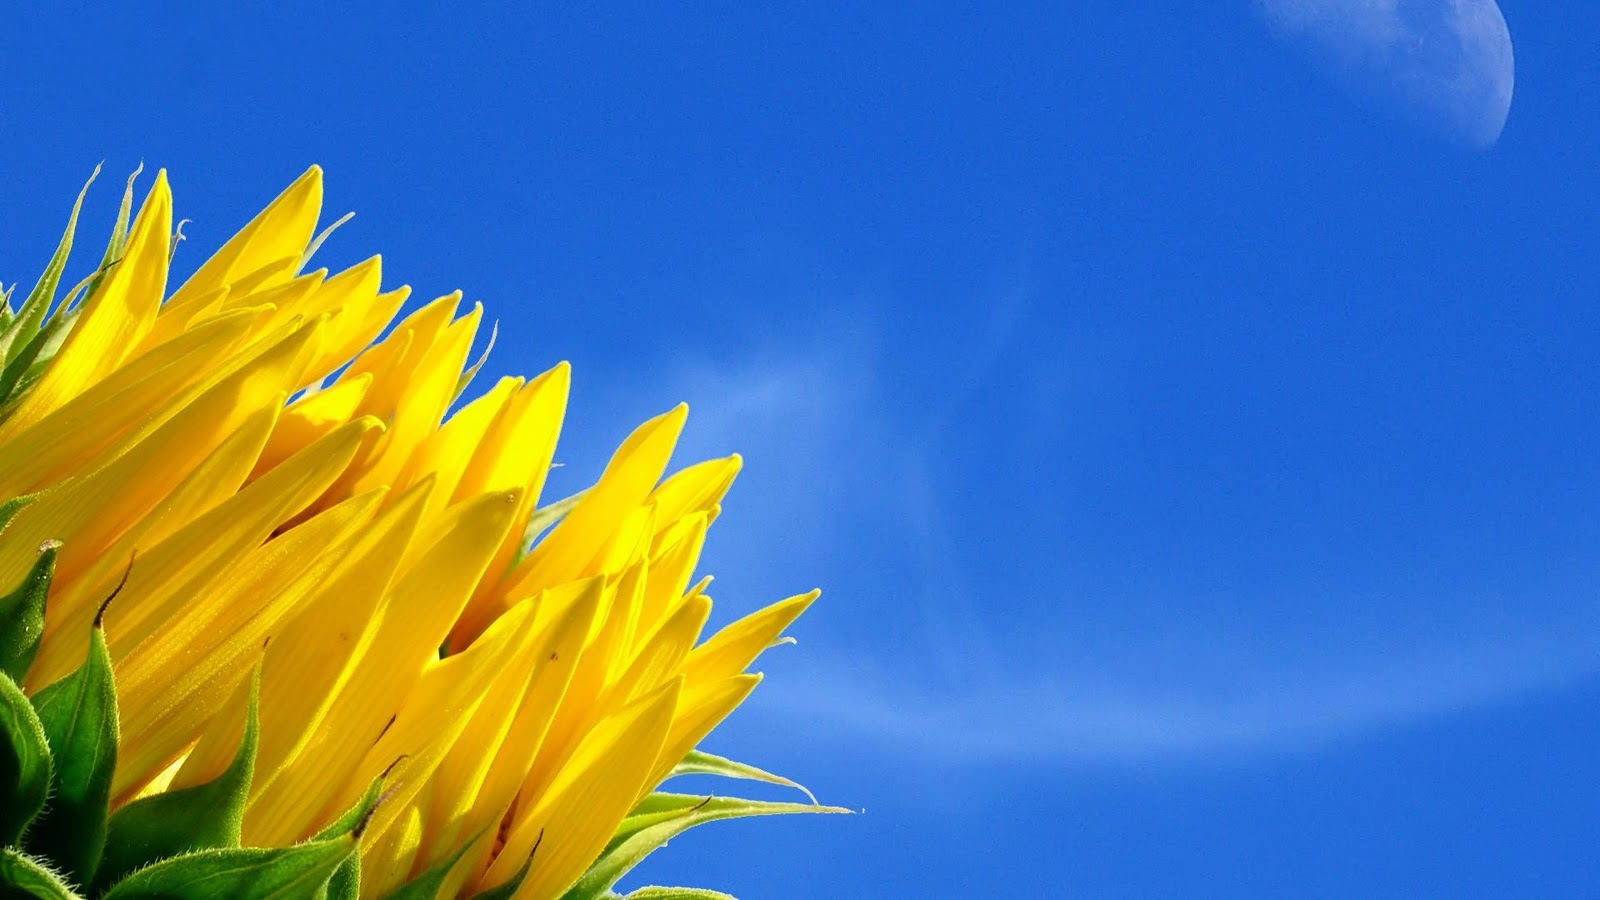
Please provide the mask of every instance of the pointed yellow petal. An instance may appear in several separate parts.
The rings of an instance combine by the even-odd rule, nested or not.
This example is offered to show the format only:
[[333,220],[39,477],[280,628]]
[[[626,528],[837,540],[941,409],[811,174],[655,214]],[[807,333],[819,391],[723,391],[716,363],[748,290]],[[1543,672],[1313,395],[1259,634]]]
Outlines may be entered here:
[[769,606],[727,626],[690,653],[683,670],[693,684],[715,680],[740,673],[816,600],[821,592],[815,590]]
[[438,812],[427,799],[427,786],[454,744],[461,739],[478,712],[493,695],[493,685],[528,643],[518,631],[527,618],[525,613],[463,653],[429,663],[398,710],[394,720],[373,745],[345,785],[343,793],[324,789],[329,798],[323,818],[335,817],[358,798],[373,778],[386,771],[387,799],[370,821],[368,832],[379,836],[396,821],[400,812],[414,802],[422,801],[424,834],[439,824]]
[[522,384],[521,378],[504,378],[487,393],[472,401],[450,416],[443,426],[423,441],[409,460],[405,471],[397,480],[398,485],[410,484],[423,477],[433,476],[439,489],[430,506],[430,518],[452,503],[457,487],[490,427]]
[[639,616],[648,628],[652,626],[684,595],[704,545],[709,522],[706,514],[702,512],[685,517],[678,526],[662,534],[667,536],[667,541],[651,561],[650,576]]
[[525,813],[519,813],[503,849],[482,880],[484,887],[505,882],[520,869],[537,843],[538,849],[518,896],[557,897],[571,885],[602,850],[616,825],[632,806],[654,766],[671,724],[681,685],[676,679],[641,701],[605,721],[590,734],[547,791],[537,796]]
[[200,267],[188,281],[174,293],[167,306],[175,311],[181,309],[198,297],[274,261],[289,257],[299,258],[314,233],[322,202],[322,171],[313,165]]
[[160,172],[135,221],[121,258],[87,302],[78,320],[54,360],[7,421],[0,425],[0,441],[8,440],[60,407],[115,369],[152,326],[164,295],[168,264],[168,243],[171,230],[171,197],[164,170]]
[[312,364],[312,372],[328,373],[350,361],[364,348],[376,340],[398,313],[410,295],[410,287],[403,286],[392,291],[379,294],[371,303],[352,303],[332,315],[329,322],[329,339],[321,356]]
[[355,417],[363,398],[371,383],[371,375],[339,383],[328,389],[299,399],[286,408],[262,454],[253,475],[258,476]]
[[601,593],[600,606],[602,611],[581,653],[574,672],[522,788],[523,795],[537,795],[545,791],[569,760],[586,735],[609,709],[600,703],[616,665],[615,657],[624,651],[623,643],[628,625],[626,610],[615,603],[618,584],[606,584],[604,578],[597,576],[589,582],[591,591],[597,590]]
[[414,538],[432,485],[424,480],[388,507],[347,552],[344,568],[329,577],[323,588],[324,602],[315,603],[288,625],[268,649],[263,666],[260,717],[262,727],[252,797],[259,797],[272,787],[287,764],[292,763],[319,729],[328,711],[356,670],[378,629],[375,617]]
[[639,427],[619,448],[599,481],[560,524],[532,550],[513,575],[507,596],[530,596],[540,589],[596,573],[596,562],[618,523],[641,505],[662,475],[686,418],[687,407],[681,405]]
[[[53,588],[58,596],[94,561],[100,558],[112,543],[156,507],[168,495],[263,402],[275,400],[272,394],[246,406],[237,398],[215,390],[106,467],[48,492],[17,514],[8,529],[8,539],[0,544],[0,585],[13,586],[31,566],[36,552],[29,550],[50,539],[63,541]],[[58,600],[50,610],[54,616],[66,611]]]
[[125,448],[160,426],[199,391],[234,371],[237,365],[224,364],[242,344],[259,312],[243,311],[237,314],[220,317],[144,356],[59,409],[13,439],[0,440],[0,496],[8,497],[39,490],[70,473],[92,470],[105,463],[107,454]]
[[702,595],[684,599],[675,610],[646,641],[626,672],[612,689],[608,705],[622,705],[632,702],[674,676],[704,627],[711,609],[711,601]]
[[363,896],[374,897],[388,896],[405,882],[414,868],[423,835],[423,810],[415,806],[407,806],[399,814],[399,821],[381,833],[374,836],[370,829],[362,844],[360,888]]
[[709,460],[683,469],[663,481],[651,495],[659,514],[658,521],[668,525],[695,513],[707,511],[721,502],[731,487],[742,466],[742,457],[736,454],[725,458]]
[[173,339],[195,326],[225,312],[230,290],[230,286],[222,286],[195,299],[188,314],[183,316],[166,315],[165,308],[158,314],[155,322],[143,338],[138,349],[129,358],[137,359],[152,349]]
[[[320,494],[350,461],[366,432],[380,425],[367,418],[351,423],[196,519],[147,552],[142,552],[132,566],[118,602],[106,612],[106,632],[114,659],[149,636],[164,621],[178,615],[225,566],[265,540],[275,528]],[[61,614],[46,618],[46,638],[28,675],[28,687],[35,688],[53,681],[75,668],[78,661],[63,642],[51,641],[52,634],[82,634],[87,632],[99,599],[109,593],[113,585],[81,579],[61,595]]]
[[711,730],[744,701],[762,680],[760,674],[742,674],[700,685],[689,686],[684,689],[668,736],[664,742],[655,765],[636,798],[640,800],[666,777],[672,768],[700,743]]
[[246,822],[246,836],[268,844],[304,837],[317,823],[328,781],[342,782],[371,747],[441,643],[507,528],[518,498],[513,495],[488,495],[450,510],[436,528],[431,542],[425,537],[389,595],[358,666],[295,761],[255,803]]
[[474,810],[482,814],[507,808],[527,778],[574,674],[587,636],[597,615],[603,594],[597,583],[580,601],[569,606],[546,632],[526,694],[474,800]]
[[409,372],[381,373],[368,398],[382,403],[382,393],[404,387],[404,403],[395,396],[390,425],[375,457],[355,480],[353,490],[360,491],[379,484],[390,483],[404,468],[419,444],[439,427],[454,395],[454,388],[467,358],[481,313],[481,307],[475,307],[467,315],[447,326],[432,345],[407,360]]
[[342,503],[239,559],[204,591],[196,593],[182,616],[162,622],[144,641],[122,654],[116,668],[122,739],[114,792],[121,794],[158,769],[193,741],[226,700],[230,689],[248,676],[265,643],[284,620],[317,594],[317,588],[343,559],[354,528],[367,520],[380,498],[377,492]]

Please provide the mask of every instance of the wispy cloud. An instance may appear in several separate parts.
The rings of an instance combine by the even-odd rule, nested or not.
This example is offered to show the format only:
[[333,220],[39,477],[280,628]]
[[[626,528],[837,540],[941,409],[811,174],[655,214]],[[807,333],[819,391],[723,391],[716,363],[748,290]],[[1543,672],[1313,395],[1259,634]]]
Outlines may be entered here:
[[993,672],[975,672],[973,682],[949,690],[918,683],[914,664],[890,666],[885,660],[793,664],[785,680],[775,683],[763,708],[772,716],[814,720],[843,740],[863,742],[882,751],[945,762],[1029,761],[1048,764],[1218,763],[1253,755],[1298,752],[1485,708],[1578,683],[1596,675],[1595,655],[1600,640],[1515,649],[1481,647],[1428,653],[1386,663],[1369,660],[1313,675],[1290,672],[1266,673],[1215,692],[1144,692],[1132,685],[1087,686],[1095,679],[1084,671],[1085,683],[1073,685],[1071,674],[1024,661],[1005,670],[1002,684]]
[[[1297,628],[1296,624],[1238,622],[1239,635],[1174,622],[1160,646],[1137,642],[1087,649],[1082,641],[1065,640],[1073,626],[1066,613],[993,616],[999,599],[957,562],[956,532],[941,499],[949,489],[939,445],[951,410],[895,411],[889,400],[873,335],[832,329],[824,339],[753,348],[744,358],[679,362],[666,380],[673,393],[692,399],[689,456],[740,450],[752,461],[728,508],[737,519],[714,538],[707,561],[738,610],[822,582],[826,600],[802,630],[810,639],[787,659],[754,708],[776,716],[802,715],[845,741],[945,759],[979,761],[1029,759],[1051,764],[1205,760],[1297,750],[1416,723],[1566,685],[1600,671],[1600,620],[1575,601],[1565,618],[1548,610],[1507,627],[1486,615],[1459,620],[1438,635],[1369,635],[1365,641],[1313,632],[1262,635],[1262,628]],[[983,354],[1000,353],[1020,311],[1001,315],[1001,335],[968,366],[954,366],[970,384],[987,378]],[[1263,610],[1294,603],[1294,598],[1261,597]]]

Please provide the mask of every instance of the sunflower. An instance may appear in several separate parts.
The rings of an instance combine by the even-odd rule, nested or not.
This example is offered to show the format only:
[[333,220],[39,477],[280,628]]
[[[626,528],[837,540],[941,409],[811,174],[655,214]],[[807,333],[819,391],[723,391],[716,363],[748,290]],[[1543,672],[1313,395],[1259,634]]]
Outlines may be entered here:
[[[170,294],[167,287],[175,240],[168,177],[159,172],[130,225],[135,178],[130,178],[110,242],[93,274],[57,299],[84,195],[80,193],[57,251],[30,294],[0,311],[0,586],[0,741],[0,887],[36,897],[604,897],[633,864],[681,830],[714,819],[835,808],[658,792],[664,779],[692,772],[799,785],[695,748],[761,681],[747,669],[817,597],[815,590],[763,608],[701,640],[713,602],[694,573],[708,530],[741,466],[738,455],[699,463],[664,477],[687,413],[681,405],[637,427],[586,491],[553,502],[542,498],[568,398],[569,368],[564,362],[531,379],[509,378],[462,402],[484,359],[470,360],[483,312],[452,293],[399,317],[409,289],[384,290],[378,256],[335,274],[308,265],[321,240],[322,171],[311,167]],[[640,896],[718,896],[688,889],[649,889]]]

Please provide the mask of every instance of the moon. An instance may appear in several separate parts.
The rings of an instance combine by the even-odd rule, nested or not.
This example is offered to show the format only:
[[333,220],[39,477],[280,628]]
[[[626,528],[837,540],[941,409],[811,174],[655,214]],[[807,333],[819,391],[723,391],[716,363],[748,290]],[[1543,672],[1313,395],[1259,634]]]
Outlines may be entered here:
[[1273,32],[1290,43],[1301,47],[1342,84],[1370,102],[1442,136],[1483,150],[1495,145],[1504,127],[1511,107],[1514,85],[1514,59],[1510,31],[1495,0],[1254,0]]

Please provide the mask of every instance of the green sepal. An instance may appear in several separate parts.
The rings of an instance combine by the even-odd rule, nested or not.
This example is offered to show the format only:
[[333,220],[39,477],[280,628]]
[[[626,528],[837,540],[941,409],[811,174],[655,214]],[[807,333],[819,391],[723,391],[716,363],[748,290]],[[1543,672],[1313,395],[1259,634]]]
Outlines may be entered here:
[[4,531],[16,514],[36,500],[37,494],[28,494],[11,498],[0,503],[0,534]]
[[755,781],[794,789],[804,793],[813,804],[818,803],[811,791],[797,782],[750,765],[698,750],[693,750],[669,772],[668,778],[693,775],[711,775],[735,779]]
[[[0,359],[8,363],[42,326],[53,302],[60,279],[69,257],[82,204],[90,186],[101,171],[101,166],[97,165],[78,195],[63,235],[45,270],[6,328],[0,332]],[[25,344],[18,344],[19,338]]]
[[[128,178],[111,236],[101,261],[83,296],[84,302],[93,297],[111,267],[120,261],[126,241],[128,237],[133,197],[133,188],[136,180],[143,170],[142,161]],[[63,307],[69,305],[63,302]]]
[[16,682],[8,674],[0,673],[0,847],[15,845],[42,807],[49,795],[51,776],[51,758],[45,732],[39,718]]
[[14,353],[0,370],[0,399],[7,403],[7,412],[21,400],[27,390],[42,374],[46,366],[54,354],[52,343],[59,333],[63,332],[67,323],[66,319],[52,318]]
[[705,889],[678,887],[648,886],[623,895],[619,900],[738,900],[731,895],[721,892]]
[[95,879],[97,890],[105,889],[130,872],[161,859],[207,849],[238,847],[256,759],[259,733],[259,669],[251,681],[246,719],[238,748],[229,766],[211,781],[178,790],[159,793],[131,802],[111,816],[102,863]]
[[359,900],[360,886],[360,853],[353,853],[337,868],[331,877],[322,896],[326,900]]
[[81,900],[80,896],[61,880],[50,868],[36,860],[10,848],[0,848],[0,897],[37,900]]
[[476,376],[486,363],[496,343],[498,332],[498,321],[493,323],[491,332],[487,345],[478,359],[459,376],[452,395],[452,404],[460,399]]
[[585,489],[548,505],[537,509],[531,514],[521,541],[519,559],[525,558],[542,535],[561,521],[571,510],[575,508],[589,490]]
[[[314,836],[315,841],[329,840],[353,834],[358,837],[383,799],[382,786],[387,770],[371,781],[363,794],[351,808]],[[335,871],[326,884],[315,895],[316,900],[358,900],[360,885],[360,854],[352,854]]]
[[54,760],[49,803],[26,833],[24,844],[31,853],[51,860],[74,884],[87,884],[94,874],[105,842],[112,777],[115,768],[119,733],[117,703],[110,656],[98,617],[90,634],[86,660],[78,670],[39,691],[32,699]]
[[648,855],[674,837],[695,826],[718,820],[753,816],[812,813],[849,813],[846,809],[811,804],[783,803],[708,796],[681,795],[657,792],[646,797],[622,823],[605,849],[584,875],[563,895],[563,900],[594,900],[605,897],[615,883]]
[[483,835],[482,830],[465,842],[452,854],[436,863],[417,876],[393,891],[385,895],[385,900],[434,900],[452,870],[469,849],[473,847]]
[[534,857],[530,857],[510,880],[500,885],[485,890],[473,895],[469,900],[510,900],[515,894],[531,869]]
[[356,840],[348,835],[328,840],[313,841],[283,848],[231,848],[203,850],[163,861],[137,871],[112,887],[101,900],[292,900],[313,897],[325,889],[332,875],[357,848]]
[[361,798],[344,813],[315,835],[313,840],[324,840],[354,833],[358,835],[383,799],[382,785],[386,772],[374,778],[364,792]]
[[[50,541],[40,547],[40,554],[20,584],[8,595],[0,599],[0,670],[20,683],[34,659],[43,633],[46,598],[53,577],[59,542]],[[11,517],[0,509],[0,527]]]

